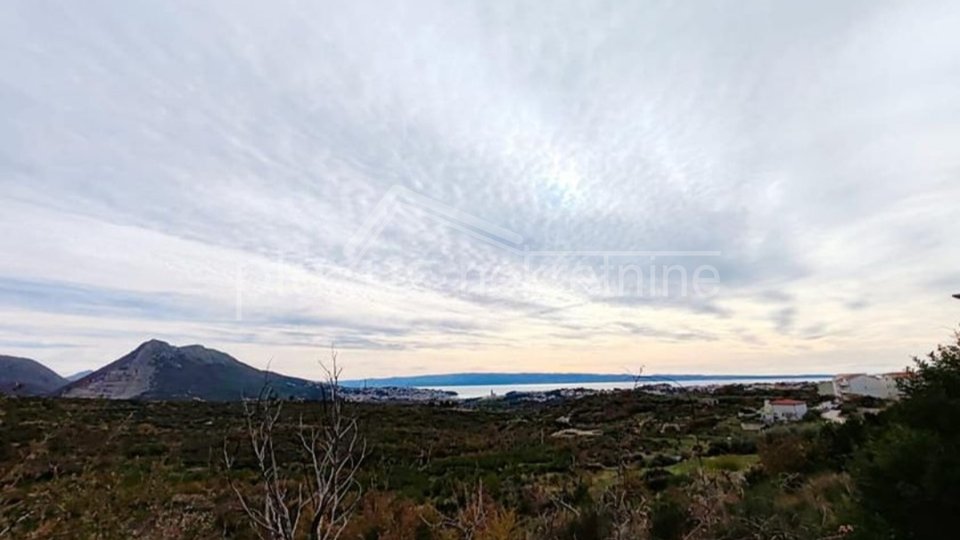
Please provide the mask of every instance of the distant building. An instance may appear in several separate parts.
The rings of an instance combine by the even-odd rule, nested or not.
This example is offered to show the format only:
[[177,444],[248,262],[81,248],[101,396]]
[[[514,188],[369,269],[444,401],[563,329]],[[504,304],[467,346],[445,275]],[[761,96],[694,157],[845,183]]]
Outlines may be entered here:
[[894,396],[893,399],[898,399],[902,394],[901,386],[904,381],[914,376],[913,372],[906,371],[901,372],[891,372],[882,374],[881,376],[886,382],[890,394]]
[[908,372],[894,372],[881,374],[869,374],[861,373],[836,375],[831,381],[825,381],[817,385],[819,396],[830,396],[840,399],[846,399],[852,397],[869,397],[886,400],[897,400],[900,396],[899,381],[912,375]]
[[806,414],[808,409],[806,403],[800,400],[786,399],[777,399],[775,400],[766,400],[761,411],[761,418],[765,423],[769,423],[789,421],[800,421]]

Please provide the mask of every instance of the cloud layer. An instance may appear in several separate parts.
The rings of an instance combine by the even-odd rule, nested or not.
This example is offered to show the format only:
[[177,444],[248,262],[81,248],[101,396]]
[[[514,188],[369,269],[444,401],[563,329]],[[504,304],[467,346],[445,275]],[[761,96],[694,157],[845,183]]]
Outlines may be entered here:
[[[651,372],[800,372],[895,368],[946,336],[960,311],[948,297],[959,290],[956,212],[960,194],[960,39],[960,9],[948,2],[673,3],[353,2],[37,2],[13,0],[0,6],[0,281],[0,349],[40,359],[63,372],[103,365],[150,336],[223,348],[251,363],[310,377],[316,357],[332,340],[349,351],[351,377],[462,370],[616,370],[643,365]],[[721,288],[715,296],[614,294],[594,286],[605,262],[600,252],[616,252],[613,275],[625,266],[715,267]],[[528,252],[564,252],[535,260],[561,274],[530,272]],[[349,247],[364,230],[368,241],[358,258]],[[384,210],[384,198],[400,189],[406,198]]]

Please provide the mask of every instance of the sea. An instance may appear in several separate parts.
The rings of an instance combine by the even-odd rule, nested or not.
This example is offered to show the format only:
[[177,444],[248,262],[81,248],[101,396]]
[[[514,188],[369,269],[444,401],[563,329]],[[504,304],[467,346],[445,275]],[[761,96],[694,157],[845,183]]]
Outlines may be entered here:
[[[460,399],[466,399],[495,396],[502,396],[510,392],[543,392],[567,388],[582,388],[596,390],[614,390],[631,389],[634,385],[632,381],[572,383],[516,384],[498,385],[424,386],[424,388],[455,392]],[[813,378],[796,377],[779,379],[767,377],[761,378],[752,378],[732,379],[728,378],[714,379],[709,378],[699,379],[687,379],[676,381],[645,381],[641,384],[670,384],[674,386],[689,387],[696,387],[720,385],[770,383],[785,382],[816,382],[829,379],[827,377]]]

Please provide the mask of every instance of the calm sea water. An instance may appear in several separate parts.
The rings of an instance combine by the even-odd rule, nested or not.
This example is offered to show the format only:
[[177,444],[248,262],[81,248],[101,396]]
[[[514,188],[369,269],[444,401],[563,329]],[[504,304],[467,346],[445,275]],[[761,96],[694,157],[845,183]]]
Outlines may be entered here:
[[[628,381],[619,382],[576,383],[537,384],[497,385],[462,386],[431,386],[427,388],[456,392],[459,398],[465,399],[490,396],[492,392],[499,397],[511,391],[524,392],[540,392],[566,388],[583,388],[599,390],[633,389],[633,383]],[[746,378],[742,379],[707,379],[685,380],[674,383],[684,387],[737,384],[789,382],[807,382],[825,380],[820,378],[796,378],[774,379],[767,378],[761,379]]]

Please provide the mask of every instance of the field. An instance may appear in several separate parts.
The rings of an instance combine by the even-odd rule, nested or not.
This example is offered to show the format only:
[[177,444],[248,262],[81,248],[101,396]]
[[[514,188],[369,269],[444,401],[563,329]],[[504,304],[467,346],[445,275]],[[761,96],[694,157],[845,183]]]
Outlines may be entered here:
[[[623,391],[546,404],[479,404],[468,408],[449,405],[351,404],[347,412],[356,417],[368,450],[358,477],[364,493],[344,538],[417,538],[610,537],[618,525],[617,503],[634,512],[633,525],[663,539],[698,525],[690,510],[673,508],[678,497],[689,503],[685,494],[718,479],[739,483],[758,469],[760,434],[742,431],[737,413],[758,408],[771,391],[732,386],[715,394],[656,395],[638,391]],[[256,467],[247,442],[241,404],[33,399],[6,399],[0,403],[0,461],[3,483],[0,529],[17,538],[252,538],[257,537],[231,486],[256,497]],[[319,422],[317,403],[285,403],[276,436],[278,462],[288,469],[303,462],[296,437],[298,422]],[[457,522],[473,504],[489,519],[468,535]],[[811,387],[786,393],[797,398],[814,399]],[[238,460],[228,472],[224,464],[224,451]],[[610,502],[610,494],[619,494],[620,502]]]

